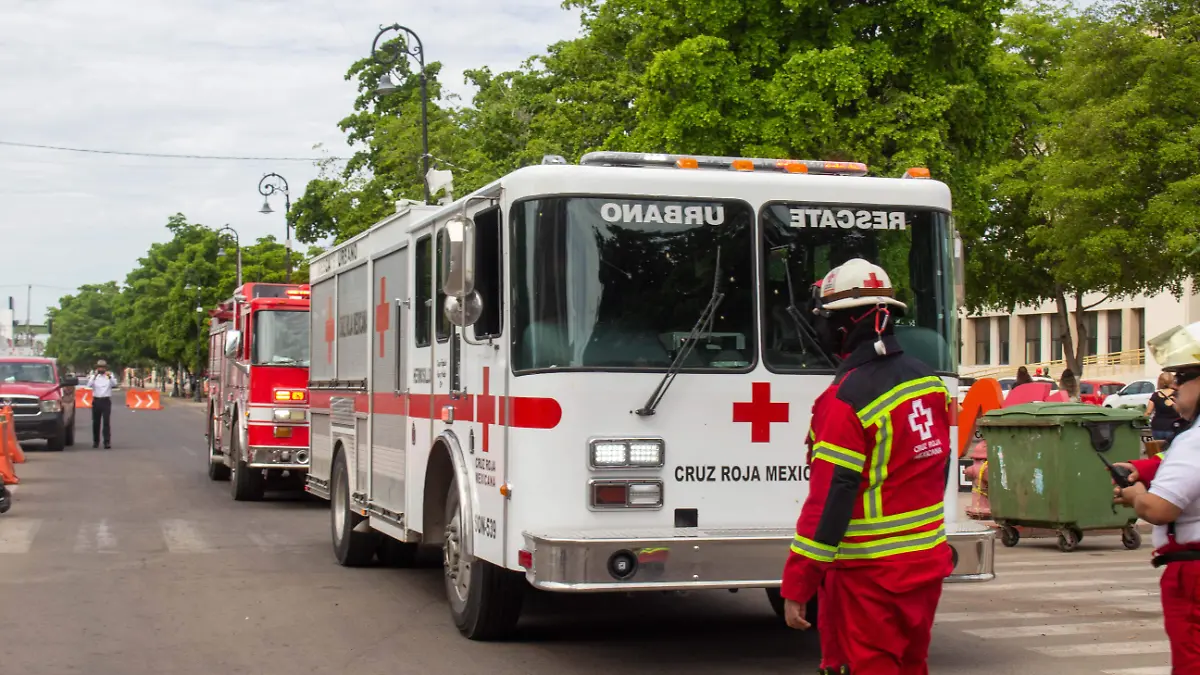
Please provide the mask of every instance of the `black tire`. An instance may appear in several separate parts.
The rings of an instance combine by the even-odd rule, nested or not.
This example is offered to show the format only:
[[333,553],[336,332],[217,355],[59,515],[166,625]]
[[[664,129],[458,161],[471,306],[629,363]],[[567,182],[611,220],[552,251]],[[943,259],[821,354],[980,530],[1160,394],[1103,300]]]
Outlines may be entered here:
[[2,484],[0,484],[0,514],[6,513],[11,509],[12,503],[11,492]]
[[527,583],[522,575],[496,566],[481,559],[465,562],[462,557],[462,536],[471,536],[470,526],[464,526],[456,481],[452,481],[445,502],[446,535],[443,550],[444,585],[453,619],[460,633],[469,639],[477,641],[499,640],[511,636],[515,631],[520,615]]
[[347,466],[344,453],[339,451],[334,458],[330,495],[331,495],[331,531],[335,556],[340,565],[348,567],[361,567],[370,565],[374,560],[379,543],[378,534],[372,531],[363,532],[353,529],[361,524],[364,518],[351,509]]
[[1069,528],[1075,536],[1077,544],[1083,541],[1084,535],[1083,531],[1076,526]]
[[1020,539],[1020,533],[1014,526],[1008,525],[1003,525],[1000,532],[1002,544],[1007,547],[1012,547],[1016,546]]
[[1140,548],[1142,543],[1141,533],[1137,530],[1136,525],[1130,525],[1123,529],[1121,536],[1124,547],[1129,550],[1136,550]]
[[[785,619],[785,600],[781,595],[780,588],[769,588],[765,589],[769,603],[772,609],[781,621]],[[813,630],[819,630],[818,618],[819,616],[819,606],[817,597],[815,596],[806,604],[805,618],[811,625]]]
[[1063,552],[1072,552],[1077,548],[1079,541],[1076,537],[1074,531],[1067,529],[1058,531],[1058,543],[1059,549]]
[[239,431],[235,428],[231,430],[229,452],[232,457],[233,466],[230,479],[231,485],[231,495],[235,501],[261,501],[265,493],[265,478],[262,470],[249,468],[241,458]]
[[209,417],[209,429],[207,446],[208,452],[208,460],[207,473],[209,478],[213,481],[223,481],[230,480],[231,473],[230,468],[223,463],[213,461],[216,457],[215,449],[216,447],[215,433],[216,429],[216,424],[210,410]]
[[66,424],[61,422],[57,427],[53,436],[47,439],[47,450],[52,451],[61,451],[64,449],[66,442]]
[[65,446],[70,447],[74,446],[75,442],[75,438],[76,424],[74,416],[73,416],[69,425],[66,426],[65,441]]

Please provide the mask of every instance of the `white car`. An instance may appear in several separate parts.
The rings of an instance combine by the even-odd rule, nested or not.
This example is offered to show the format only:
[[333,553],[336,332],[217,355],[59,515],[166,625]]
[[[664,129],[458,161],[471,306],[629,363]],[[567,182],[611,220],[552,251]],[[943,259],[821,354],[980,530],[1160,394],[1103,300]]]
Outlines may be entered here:
[[1103,406],[1110,408],[1129,408],[1144,409],[1148,402],[1150,397],[1156,389],[1156,383],[1152,380],[1137,380],[1128,384],[1118,392],[1109,396],[1104,399]]

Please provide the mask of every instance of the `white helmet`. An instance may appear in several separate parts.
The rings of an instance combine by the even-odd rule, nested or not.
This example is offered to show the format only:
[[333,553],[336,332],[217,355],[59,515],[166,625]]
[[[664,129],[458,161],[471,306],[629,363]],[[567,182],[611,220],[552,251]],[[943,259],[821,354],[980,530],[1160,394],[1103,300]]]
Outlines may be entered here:
[[854,258],[833,269],[822,280],[817,296],[820,310],[834,311],[856,307],[861,307],[884,304],[906,309],[906,305],[895,299],[895,291],[888,275],[881,267],[860,258]]
[[1186,326],[1177,326],[1147,341],[1147,346],[1155,361],[1161,366],[1164,371],[1175,371],[1193,368],[1200,368],[1200,323],[1194,323]]

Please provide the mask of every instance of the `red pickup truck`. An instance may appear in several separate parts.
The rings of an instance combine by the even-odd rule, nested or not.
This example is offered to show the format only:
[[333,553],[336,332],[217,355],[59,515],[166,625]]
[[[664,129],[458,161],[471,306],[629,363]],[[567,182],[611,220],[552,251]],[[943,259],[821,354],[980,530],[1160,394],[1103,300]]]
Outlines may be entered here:
[[23,356],[0,356],[0,407],[11,406],[17,440],[45,439],[49,450],[59,451],[74,444],[75,428],[75,409],[74,387],[79,383],[76,376],[61,376],[56,360],[50,358]]

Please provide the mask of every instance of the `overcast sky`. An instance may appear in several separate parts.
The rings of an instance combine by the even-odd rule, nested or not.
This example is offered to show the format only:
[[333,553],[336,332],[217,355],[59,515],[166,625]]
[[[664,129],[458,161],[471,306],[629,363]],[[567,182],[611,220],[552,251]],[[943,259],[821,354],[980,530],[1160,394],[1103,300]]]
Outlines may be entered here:
[[[559,0],[442,0],[435,2],[360,0],[3,0],[0,12],[0,141],[146,152],[285,157],[317,157],[316,143],[333,156],[347,156],[347,145],[335,123],[351,111],[356,85],[343,79],[351,62],[366,55],[380,24],[402,23],[421,35],[430,61],[443,62],[442,81],[450,91],[470,97],[461,71],[487,64],[497,71],[509,69],[553,42],[578,34],[578,13],[561,10]],[[15,295],[18,319],[25,320],[25,284],[33,284],[33,319],[79,285],[122,279],[152,242],[167,240],[166,218],[177,212],[210,226],[232,225],[245,243],[270,233],[284,239],[283,201],[274,204],[276,214],[261,215],[257,181],[268,171],[284,175],[296,197],[318,170],[309,162],[154,159],[71,153],[0,146],[0,303]]]

